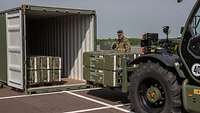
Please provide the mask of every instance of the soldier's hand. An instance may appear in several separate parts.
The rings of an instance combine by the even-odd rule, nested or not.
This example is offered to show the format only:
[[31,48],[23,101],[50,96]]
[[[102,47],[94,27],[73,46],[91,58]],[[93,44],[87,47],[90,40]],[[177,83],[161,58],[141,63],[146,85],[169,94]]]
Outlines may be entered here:
[[115,42],[112,46],[112,49],[116,49],[117,46]]

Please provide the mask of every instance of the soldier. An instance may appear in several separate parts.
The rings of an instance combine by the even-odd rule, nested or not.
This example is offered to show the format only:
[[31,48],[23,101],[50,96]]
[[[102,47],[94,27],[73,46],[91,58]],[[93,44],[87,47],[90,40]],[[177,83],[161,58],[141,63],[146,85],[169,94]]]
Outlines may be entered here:
[[118,38],[117,38],[115,43],[112,45],[112,49],[117,51],[120,52],[130,52],[131,51],[131,47],[129,41],[128,40],[124,35],[123,30],[119,30],[118,32],[117,30],[117,34]]

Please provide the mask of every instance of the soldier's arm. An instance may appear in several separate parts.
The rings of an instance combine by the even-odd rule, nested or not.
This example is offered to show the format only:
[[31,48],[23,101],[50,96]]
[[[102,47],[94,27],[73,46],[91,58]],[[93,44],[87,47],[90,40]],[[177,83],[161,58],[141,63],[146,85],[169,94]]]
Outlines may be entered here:
[[128,39],[126,39],[125,44],[126,51],[129,52],[131,51],[131,45]]

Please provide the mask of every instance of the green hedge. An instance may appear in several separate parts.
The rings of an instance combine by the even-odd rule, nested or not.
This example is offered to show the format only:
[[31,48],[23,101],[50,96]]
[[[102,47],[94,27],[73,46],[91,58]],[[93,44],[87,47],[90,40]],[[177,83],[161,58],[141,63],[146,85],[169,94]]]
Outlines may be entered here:
[[[108,38],[110,39],[97,39],[97,45],[100,45],[100,48],[103,50],[107,50],[111,49],[112,44],[114,43],[116,39],[112,38]],[[141,42],[139,38],[128,38],[129,42],[130,42],[131,46],[135,46],[140,45],[140,41]]]
[[[116,39],[97,39],[97,45],[101,45],[104,44],[102,45],[109,44],[113,44],[114,43]],[[137,38],[128,38],[129,41],[132,46],[140,45],[141,40]]]

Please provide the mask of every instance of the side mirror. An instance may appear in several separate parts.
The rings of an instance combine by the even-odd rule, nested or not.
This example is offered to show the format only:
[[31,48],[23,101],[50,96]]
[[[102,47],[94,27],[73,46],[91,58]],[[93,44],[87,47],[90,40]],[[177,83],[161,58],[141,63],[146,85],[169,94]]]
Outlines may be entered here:
[[180,34],[182,34],[184,30],[184,29],[183,25],[180,30]]
[[177,0],[177,3],[180,3],[184,0]]
[[163,29],[163,34],[164,32],[167,36],[169,33],[169,26],[164,26]]

